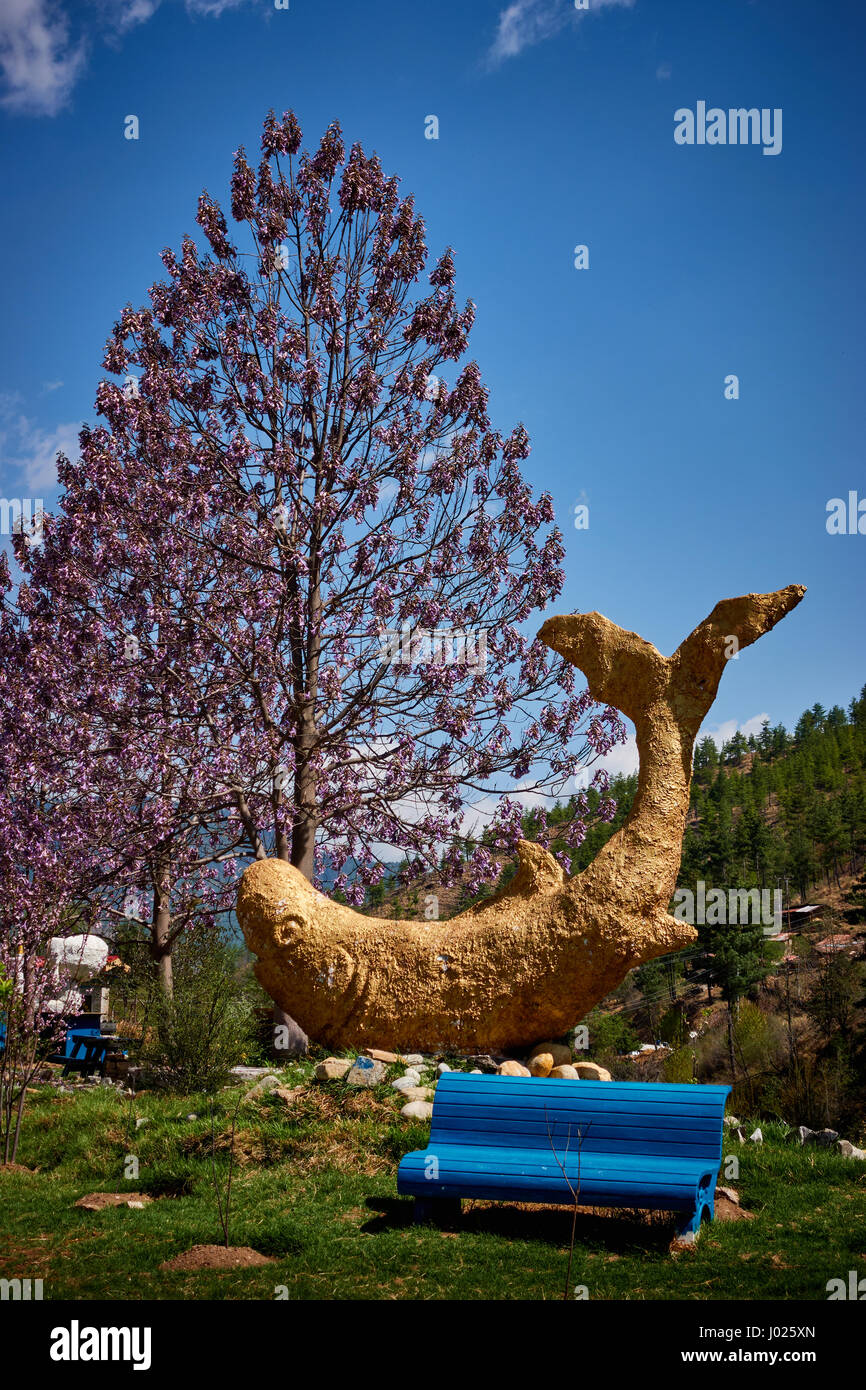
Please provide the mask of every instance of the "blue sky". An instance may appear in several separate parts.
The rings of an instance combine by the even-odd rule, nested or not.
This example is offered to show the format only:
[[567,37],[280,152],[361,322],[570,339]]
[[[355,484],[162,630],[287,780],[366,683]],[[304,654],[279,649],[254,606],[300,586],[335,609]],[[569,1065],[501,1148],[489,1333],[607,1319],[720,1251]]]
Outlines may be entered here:
[[[760,715],[789,724],[812,702],[845,704],[863,686],[865,535],[828,535],[827,500],[866,492],[863,457],[864,121],[861,95],[866,23],[860,4],[750,0],[590,0],[587,14],[568,0],[437,0],[436,5],[395,0],[292,0],[285,11],[269,0],[4,1],[0,21],[0,135],[4,162],[0,236],[7,273],[0,344],[0,494],[56,500],[54,453],[73,450],[80,422],[91,419],[103,345],[118,312],[163,274],[158,252],[191,231],[201,188],[225,202],[233,150],[241,143],[255,154],[265,111],[293,107],[311,144],[333,118],[401,178],[427,220],[431,250],[455,246],[459,292],[479,305],[472,348],[491,390],[492,417],[502,430],[523,419],[534,444],[527,470],[537,488],[550,488],[567,540],[567,587],[558,608],[600,611],[670,651],[721,597],[798,582],[810,586],[804,603],[772,634],[728,666],[708,729],[756,728]],[[753,145],[677,145],[673,112],[698,104],[783,111],[783,144],[776,157]],[[588,503],[589,529],[574,530],[573,508]],[[124,140],[124,119],[139,117],[140,139]],[[577,244],[589,247],[589,269],[573,268]],[[724,399],[727,375],[739,377],[739,400]],[[439,139],[424,138],[429,115],[439,119]]]

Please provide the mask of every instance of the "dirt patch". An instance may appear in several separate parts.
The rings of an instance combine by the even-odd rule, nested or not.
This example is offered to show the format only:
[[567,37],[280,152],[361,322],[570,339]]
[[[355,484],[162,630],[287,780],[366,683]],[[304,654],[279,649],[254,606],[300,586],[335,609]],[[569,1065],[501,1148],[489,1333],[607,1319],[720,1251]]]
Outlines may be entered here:
[[91,1211],[100,1211],[109,1207],[125,1206],[135,1208],[149,1204],[153,1200],[150,1196],[140,1193],[118,1193],[95,1192],[84,1196],[74,1203],[75,1207]]
[[340,1219],[344,1221],[364,1220],[370,1213],[360,1208],[356,1207],[344,1213]]
[[5,1173],[14,1174],[33,1174],[39,1171],[17,1163],[9,1162],[11,1163],[0,1163],[0,1175]]
[[755,1213],[744,1210],[739,1204],[732,1201],[723,1194],[717,1193],[714,1200],[714,1220],[725,1222],[730,1221],[750,1220],[755,1218]]
[[265,1256],[249,1247],[228,1247],[211,1244],[197,1245],[161,1264],[158,1268],[168,1271],[195,1271],[205,1269],[231,1269],[257,1267],[275,1262],[272,1257]]
[[[649,1226],[666,1226],[671,1224],[672,1214],[651,1209],[639,1209],[603,1206],[599,1207],[577,1204],[577,1216],[597,1218],[615,1223],[620,1223],[625,1220],[631,1223]],[[542,1215],[560,1214],[564,1212],[570,1220],[574,1208],[570,1203],[554,1204],[543,1204],[523,1202],[515,1202],[507,1205],[524,1212]],[[497,1202],[480,1200],[466,1202],[466,1210],[500,1210],[503,1204]]]

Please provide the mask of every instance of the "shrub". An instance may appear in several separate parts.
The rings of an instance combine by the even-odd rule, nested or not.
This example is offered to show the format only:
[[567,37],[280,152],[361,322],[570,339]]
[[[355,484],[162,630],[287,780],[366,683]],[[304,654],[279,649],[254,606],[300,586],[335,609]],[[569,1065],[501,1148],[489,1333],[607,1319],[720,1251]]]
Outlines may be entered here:
[[168,997],[154,981],[148,999],[148,1029],[141,1060],[156,1083],[175,1090],[212,1092],[227,1081],[231,1068],[240,1062],[251,1045],[253,1020],[250,996],[237,970],[237,951],[220,929],[191,927],[180,937],[173,954],[173,993]]
[[694,1057],[693,1050],[686,1046],[680,1046],[665,1059],[663,1070],[663,1078],[665,1082],[680,1083],[691,1083],[694,1079]]
[[596,1057],[605,1054],[622,1054],[635,1050],[639,1045],[639,1038],[628,1020],[621,1014],[608,1014],[595,1010],[586,1020],[589,1036],[588,1056]]
[[675,1004],[665,1014],[659,1026],[659,1036],[661,1040],[669,1043],[676,1047],[684,1046],[688,1031],[688,1022],[685,1016],[681,1005]]
[[759,1073],[771,1067],[780,1060],[784,1050],[784,1026],[778,1018],[766,1015],[752,1002],[744,999],[739,1002],[734,1023],[734,1044],[737,1063],[747,1071]]

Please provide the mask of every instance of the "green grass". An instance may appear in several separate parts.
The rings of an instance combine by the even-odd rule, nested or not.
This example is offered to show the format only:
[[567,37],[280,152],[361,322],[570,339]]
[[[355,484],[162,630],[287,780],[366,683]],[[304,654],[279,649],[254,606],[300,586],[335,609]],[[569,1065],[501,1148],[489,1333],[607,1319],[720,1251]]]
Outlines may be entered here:
[[[427,1126],[401,1120],[399,1097],[388,1088],[356,1093],[339,1083],[310,1087],[292,1110],[272,1098],[240,1108],[230,1239],[276,1257],[270,1266],[242,1271],[177,1273],[159,1270],[160,1263],[198,1243],[221,1243],[221,1234],[210,1175],[210,1119],[207,1098],[146,1093],[132,1103],[108,1088],[83,1088],[70,1097],[42,1087],[29,1097],[18,1161],[38,1173],[0,1173],[0,1277],[43,1278],[45,1299],[273,1299],[280,1284],[292,1299],[554,1299],[562,1297],[571,1224],[570,1210],[466,1202],[460,1225],[448,1230],[412,1226],[411,1201],[396,1194],[396,1166],[403,1151],[426,1145]],[[793,1143],[780,1126],[763,1122],[765,1142],[761,1147],[726,1139],[725,1152],[739,1157],[741,1202],[755,1219],[705,1226],[695,1253],[669,1255],[671,1224],[665,1217],[601,1211],[579,1215],[571,1284],[587,1286],[589,1299],[826,1299],[826,1282],[855,1268],[866,1275],[866,1165]],[[143,1209],[116,1208],[93,1213],[72,1205],[88,1191],[147,1191],[157,1199]],[[231,1092],[214,1103],[219,1172],[225,1177]],[[285,1070],[287,1085],[308,1079],[312,1067],[307,1062]],[[124,1159],[131,1152],[140,1160],[139,1179],[124,1180]],[[197,1111],[197,1122],[176,1119]],[[135,1116],[148,1120],[136,1132]]]

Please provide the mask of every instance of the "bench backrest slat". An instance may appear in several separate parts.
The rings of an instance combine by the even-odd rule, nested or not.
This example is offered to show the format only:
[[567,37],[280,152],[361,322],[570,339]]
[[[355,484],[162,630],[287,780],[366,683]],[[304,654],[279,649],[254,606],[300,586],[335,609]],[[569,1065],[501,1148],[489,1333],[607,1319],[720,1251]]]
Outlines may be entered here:
[[551,1150],[551,1135],[557,1152],[580,1150],[585,1153],[637,1153],[715,1161],[721,1158],[722,1119],[729,1086],[579,1081],[446,1073],[440,1078],[435,1095],[429,1143]]

